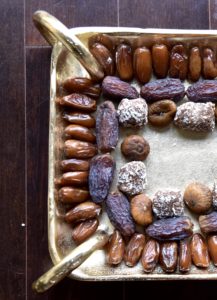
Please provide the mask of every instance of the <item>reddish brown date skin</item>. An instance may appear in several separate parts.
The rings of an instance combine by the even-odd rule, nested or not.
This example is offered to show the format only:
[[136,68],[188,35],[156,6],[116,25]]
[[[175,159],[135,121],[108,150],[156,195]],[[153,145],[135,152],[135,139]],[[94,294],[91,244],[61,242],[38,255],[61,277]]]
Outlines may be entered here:
[[186,79],[188,70],[188,58],[185,49],[183,45],[175,45],[172,49],[170,59],[170,66],[169,73],[170,77],[177,78],[178,78],[181,80],[182,80]]
[[155,239],[163,241],[168,240],[179,240],[183,239],[192,235],[193,224],[189,218],[184,216],[180,216],[182,217],[164,219],[158,220],[152,223],[152,224],[147,227],[146,232],[149,236]]
[[160,254],[159,259],[160,265],[164,272],[168,273],[172,273],[176,270],[178,259],[178,246],[176,242],[166,242],[162,244],[161,245],[160,250]]
[[59,178],[55,180],[55,183],[59,185],[68,186],[72,185],[79,186],[83,186],[87,185],[88,176],[88,172],[82,172],[78,171],[76,172],[69,172],[65,173]]
[[108,264],[112,265],[116,265],[120,264],[123,259],[124,255],[125,248],[125,244],[123,239],[119,231],[115,230],[111,237],[110,238],[108,245],[107,256],[107,260]]
[[117,77],[113,76],[106,76],[103,81],[102,84],[102,92],[105,97],[110,98],[116,100],[122,100],[123,98],[134,99],[139,97],[139,95],[136,89],[128,83],[121,80]]
[[197,233],[193,235],[191,242],[191,248],[192,260],[195,266],[202,268],[207,268],[209,265],[210,261],[209,257],[208,250],[205,240],[202,236],[201,234]]
[[205,79],[214,79],[217,75],[217,69],[215,65],[215,60],[214,53],[212,49],[206,48],[203,53],[203,75]]
[[135,231],[135,225],[131,216],[130,211],[130,204],[128,200],[122,193],[118,192],[113,192],[115,193],[110,193],[106,199],[106,211],[111,222],[117,230],[119,230],[122,235],[128,237],[126,236],[131,236]]
[[119,127],[117,113],[113,104],[111,101],[104,101],[98,108],[96,119],[96,137],[98,149],[102,152],[111,152],[116,146],[118,142],[119,131]]
[[68,223],[74,223],[87,220],[90,219],[92,219],[98,216],[100,216],[99,215],[101,211],[101,207],[93,202],[87,201],[88,202],[84,202],[76,206],[72,209],[67,212],[65,216],[65,221]]
[[160,247],[159,243],[156,241],[152,239],[146,243],[146,244],[143,251],[141,261],[143,268],[146,273],[152,273],[155,268],[157,264],[159,259]]
[[71,123],[76,124],[90,128],[96,127],[95,126],[95,119],[91,116],[89,114],[81,113],[83,112],[74,111],[72,112],[64,112],[62,118],[63,116],[63,119]]
[[199,217],[199,223],[201,231],[206,234],[211,233],[217,233],[217,212],[213,212],[207,215],[203,215]]
[[115,49],[115,45],[112,39],[109,35],[105,34],[96,34],[92,36],[89,39],[88,43],[90,48],[91,48],[93,44],[98,43],[102,44],[103,45],[108,49],[109,49],[110,52],[113,53]]
[[150,80],[152,73],[152,60],[151,53],[149,49],[145,47],[140,47],[142,48],[137,48],[134,53],[133,66],[134,64],[134,71],[135,75],[140,82],[142,83],[146,83]]
[[189,63],[189,79],[192,81],[198,81],[200,77],[201,73],[202,65],[202,60],[200,55],[200,51],[198,47],[193,47],[190,52]]
[[65,132],[66,137],[70,137],[74,139],[79,139],[77,140],[85,141],[93,143],[96,141],[96,137],[95,136],[90,129],[87,128],[83,126],[75,124],[69,124],[64,130],[64,134]]
[[92,200],[96,203],[100,203],[104,201],[106,198],[109,192],[110,187],[113,179],[115,167],[115,162],[113,158],[110,154],[106,153],[108,154],[99,155],[95,156],[91,161],[90,165],[89,178],[88,183],[89,181],[89,189]]
[[116,54],[116,66],[118,75],[120,78],[120,79],[128,81],[132,79],[133,75],[133,61],[132,50],[130,46],[125,44],[121,44],[117,47]]
[[59,197],[59,201],[60,201],[67,204],[71,204],[78,203],[88,200],[90,197],[89,191],[83,189],[72,187],[62,187],[59,191],[58,193]]
[[75,159],[65,159],[67,160],[62,160],[60,163],[61,170],[65,172],[78,171],[88,171],[89,169],[90,164],[89,160]]
[[190,241],[186,239],[187,240],[184,240],[180,241],[179,250],[179,271],[185,273],[185,272],[189,272],[191,268],[191,256]]
[[186,93],[189,100],[195,102],[217,102],[217,80],[202,80],[188,87]]
[[85,95],[76,93],[75,93],[68,95],[61,98],[57,98],[56,102],[62,106],[65,106],[84,111],[89,112],[93,112],[95,111],[97,107],[96,105],[96,101]]
[[152,58],[154,71],[155,75],[159,78],[165,78],[167,75],[169,67],[169,52],[167,46],[162,44],[157,44],[152,47]]
[[86,95],[90,97],[97,98],[100,96],[101,90],[99,86],[94,85],[94,83],[91,79],[87,78],[78,77],[74,78],[68,78],[68,79],[64,81],[63,86],[64,89],[70,93],[81,93]]
[[145,245],[145,236],[142,234],[135,233],[131,238],[126,248],[124,258],[125,264],[130,267],[132,267],[136,265],[140,258]]
[[75,243],[79,244],[83,242],[89,238],[96,230],[98,227],[99,223],[97,219],[92,219],[83,222],[79,224],[75,227],[73,229],[72,233],[72,237],[75,242]]
[[113,57],[111,52],[103,45],[99,43],[95,43],[90,47],[90,51],[92,54],[96,59],[101,66],[106,76],[107,75],[114,75],[115,69],[115,67]]
[[70,158],[90,158],[94,156],[97,152],[97,150],[95,146],[91,143],[75,140],[72,139],[70,140],[65,141],[64,150],[65,155]]
[[217,266],[217,235],[212,235],[207,238],[208,247],[210,256],[214,265]]
[[175,102],[177,102],[184,98],[185,93],[185,89],[183,84],[182,83],[179,79],[170,78],[166,79],[161,79],[153,81],[142,86],[141,91],[141,96],[149,103],[155,102],[156,101],[168,99],[172,100]]

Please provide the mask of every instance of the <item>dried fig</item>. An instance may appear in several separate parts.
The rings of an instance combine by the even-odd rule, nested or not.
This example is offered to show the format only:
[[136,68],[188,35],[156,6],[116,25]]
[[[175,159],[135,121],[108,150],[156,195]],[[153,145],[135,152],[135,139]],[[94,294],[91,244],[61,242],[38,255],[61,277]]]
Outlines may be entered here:
[[167,126],[172,122],[176,112],[176,105],[173,101],[169,100],[160,100],[162,101],[158,101],[149,105],[148,112],[148,120],[150,124],[154,126],[161,127]]
[[127,137],[126,137],[122,143],[121,146],[121,151],[122,153],[127,159],[132,160],[145,160],[147,157],[150,151],[150,147],[148,142],[141,136],[137,135],[131,135]]
[[131,214],[136,223],[140,225],[146,226],[152,223],[153,222],[152,205],[152,201],[144,194],[139,194],[141,195],[137,195],[131,199],[130,206],[131,204]]

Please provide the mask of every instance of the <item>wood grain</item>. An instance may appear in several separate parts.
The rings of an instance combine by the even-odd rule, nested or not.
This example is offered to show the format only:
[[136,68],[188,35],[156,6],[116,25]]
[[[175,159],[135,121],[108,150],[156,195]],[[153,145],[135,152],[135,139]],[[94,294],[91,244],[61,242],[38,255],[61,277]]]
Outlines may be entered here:
[[211,0],[209,1],[210,17],[210,29],[217,29],[217,0]]
[[134,1],[128,0],[122,1],[120,0],[119,21],[120,26],[138,27],[147,28],[169,28],[192,29],[209,29],[208,8],[208,1],[200,0],[181,0],[183,1],[166,0],[162,1],[156,0],[148,1],[150,0],[138,0]]
[[[0,139],[1,143],[0,152],[0,211],[1,219],[0,234],[1,238],[0,247],[0,255],[1,259],[0,272],[0,299],[16,299],[20,300],[25,298],[25,231],[26,233],[25,220],[25,109],[24,86],[24,74],[23,70],[24,66],[23,23],[24,18],[23,13],[23,1],[19,0],[0,0],[0,6],[1,16],[0,20],[1,24],[1,33],[0,62],[1,66],[0,79]],[[13,32],[16,27],[16,33],[12,37],[11,33]]]
[[34,26],[32,22],[32,17],[33,13],[37,10],[45,10],[55,16],[71,29],[71,27],[88,26],[117,26],[117,0],[104,1],[92,0],[65,0],[61,1],[47,0],[27,0],[26,3],[26,45],[47,45],[46,41],[42,37]]

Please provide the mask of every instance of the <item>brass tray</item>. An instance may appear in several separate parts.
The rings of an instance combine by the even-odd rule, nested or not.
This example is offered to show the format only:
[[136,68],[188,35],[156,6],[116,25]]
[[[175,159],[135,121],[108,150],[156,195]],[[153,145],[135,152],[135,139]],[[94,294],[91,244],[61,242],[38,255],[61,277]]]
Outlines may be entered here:
[[[69,226],[62,221],[61,214],[63,208],[58,205],[56,199],[57,191],[53,181],[60,173],[58,162],[63,158],[63,140],[62,136],[64,125],[61,116],[62,111],[55,103],[55,98],[62,94],[61,83],[68,77],[91,77],[86,69],[94,76],[100,77],[101,73],[97,65],[83,45],[87,45],[89,37],[96,33],[107,33],[119,40],[129,39],[133,46],[143,45],[150,46],[156,41],[166,43],[169,47],[180,41],[188,47],[197,46],[203,47],[210,46],[216,53],[217,47],[217,31],[211,30],[184,30],[150,29],[107,27],[86,27],[70,29],[69,33],[64,32],[65,27],[54,18],[44,12],[39,13],[35,19],[36,25],[44,36],[53,47],[51,59],[50,92],[49,152],[49,175],[48,198],[48,226],[49,248],[52,261],[56,266],[75,246],[72,241]],[[166,188],[170,181],[169,187],[182,189],[191,178],[212,185],[217,173],[214,164],[217,159],[217,129],[209,136],[199,135],[181,134],[172,126],[166,130],[157,130],[150,128],[146,128],[140,132],[150,141],[153,156],[148,159],[146,163],[149,179],[149,186],[147,193],[151,196],[157,188]],[[197,269],[193,265],[190,273],[184,275],[179,273],[169,274],[164,274],[158,266],[152,274],[145,274],[140,263],[132,268],[126,267],[123,262],[119,267],[111,267],[106,264],[104,250],[96,250],[80,266],[70,273],[69,278],[83,280],[176,280],[212,280],[217,279],[217,269],[211,264],[208,270]],[[95,248],[98,238],[97,232],[83,248],[84,253],[89,246],[92,252]],[[117,171],[125,160],[120,156],[120,141],[114,154],[117,161]],[[111,233],[112,227],[105,213],[101,217],[99,231],[105,224]],[[190,216],[195,222],[194,232],[198,230],[198,225],[194,216]],[[73,48],[74,55],[66,49]],[[182,164],[186,162],[186,168],[183,168]],[[180,146],[185,150],[180,152]],[[74,44],[74,37],[78,38]],[[185,85],[189,85],[186,80]],[[127,133],[132,132],[128,129]],[[72,41],[69,36],[73,37]],[[132,83],[137,86],[136,82]]]

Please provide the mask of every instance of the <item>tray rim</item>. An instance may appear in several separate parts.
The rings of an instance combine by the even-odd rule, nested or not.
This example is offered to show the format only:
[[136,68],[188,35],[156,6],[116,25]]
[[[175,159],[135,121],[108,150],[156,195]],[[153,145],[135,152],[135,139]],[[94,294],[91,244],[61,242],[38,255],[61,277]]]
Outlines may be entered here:
[[[48,243],[48,247],[52,262],[55,266],[60,260],[56,247],[55,238],[55,220],[54,211],[55,207],[54,190],[54,136],[55,138],[54,122],[56,115],[55,101],[56,93],[56,66],[58,55],[62,48],[62,44],[58,41],[53,47],[51,56],[50,75],[50,102],[49,125],[48,170]],[[152,281],[193,280],[217,280],[217,273],[203,274],[176,274],[178,273],[170,274],[149,274],[125,275],[100,275],[95,277],[83,274],[80,272],[79,267],[71,272],[68,277],[72,279],[83,281],[120,281],[127,280],[125,281],[142,280]],[[217,30],[198,30],[176,29],[166,29],[144,28],[146,29],[127,27],[77,27],[69,29],[72,34],[77,35],[88,33],[113,33],[117,34],[119,33],[129,35],[134,34],[138,35],[147,34],[161,34],[170,36],[174,35],[187,36],[191,37],[195,35],[203,37],[203,36],[210,37],[217,37]]]

